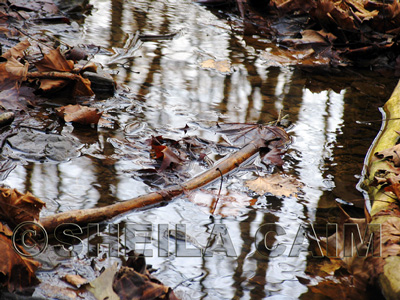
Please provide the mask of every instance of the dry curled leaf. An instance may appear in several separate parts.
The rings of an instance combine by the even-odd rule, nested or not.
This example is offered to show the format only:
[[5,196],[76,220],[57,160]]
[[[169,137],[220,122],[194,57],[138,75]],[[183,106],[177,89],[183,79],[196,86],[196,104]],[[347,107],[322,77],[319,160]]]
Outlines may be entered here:
[[247,181],[246,184],[247,187],[255,192],[260,195],[262,195],[268,192],[278,197],[282,196],[286,197],[295,196],[300,193],[300,189],[304,185],[295,178],[287,175],[283,176],[278,173],[272,175],[267,177],[259,177],[256,179]]
[[99,112],[97,108],[93,108],[85,106],[83,106],[76,104],[78,105],[70,105],[61,107],[56,109],[57,115],[62,118],[63,118],[65,122],[73,122],[78,123],[83,125],[96,124],[98,123],[102,115],[102,112]]

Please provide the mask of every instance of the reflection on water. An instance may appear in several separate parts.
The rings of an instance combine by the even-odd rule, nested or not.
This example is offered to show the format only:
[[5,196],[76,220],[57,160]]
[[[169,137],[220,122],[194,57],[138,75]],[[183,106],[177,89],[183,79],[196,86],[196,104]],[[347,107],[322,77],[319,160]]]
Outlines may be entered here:
[[[172,228],[177,224],[186,224],[187,235],[205,243],[215,224],[225,224],[238,256],[215,255],[211,257],[186,258],[174,256],[148,258],[148,262],[157,268],[156,276],[167,285],[175,287],[177,295],[183,299],[296,299],[308,290],[296,277],[307,277],[305,270],[307,263],[306,240],[298,257],[289,257],[291,247],[300,226],[319,220],[317,216],[333,207],[336,199],[363,207],[362,196],[355,188],[363,163],[363,158],[379,127],[380,114],[377,109],[388,97],[395,83],[364,74],[347,72],[326,75],[305,73],[296,68],[271,66],[262,54],[275,46],[255,37],[243,37],[238,31],[232,31],[229,23],[206,8],[185,0],[151,1],[93,0],[94,11],[87,17],[77,41],[99,45],[115,53],[121,52],[127,40],[137,33],[149,35],[177,34],[172,40],[161,40],[144,41],[133,57],[109,67],[118,82],[124,84],[121,92],[113,98],[98,103],[118,124],[114,130],[104,128],[88,133],[76,131],[68,124],[63,127],[61,135],[74,136],[80,152],[60,162],[47,160],[41,163],[26,157],[3,182],[22,191],[29,191],[48,203],[46,213],[102,206],[149,192],[151,188],[133,175],[135,171],[147,166],[142,154],[133,145],[157,133],[181,138],[184,133],[175,130],[189,124],[195,129],[189,134],[196,134],[211,140],[217,138],[201,127],[216,122],[253,122],[266,123],[276,120],[281,109],[293,124],[290,130],[293,140],[285,159],[284,172],[295,176],[305,185],[302,197],[280,199],[266,195],[263,207],[247,208],[239,217],[213,218],[183,197],[164,207],[129,214],[114,221],[148,224],[168,224]],[[283,255],[273,255],[277,248],[266,255],[258,254],[254,240],[257,230],[263,224],[274,224],[283,228],[285,234],[273,237],[271,246],[285,245]],[[226,60],[231,64],[232,73],[224,74],[212,69],[202,69],[199,64],[207,59]],[[110,55],[100,54],[94,58],[105,65],[110,61]],[[152,251],[157,254],[158,231],[154,229]]]

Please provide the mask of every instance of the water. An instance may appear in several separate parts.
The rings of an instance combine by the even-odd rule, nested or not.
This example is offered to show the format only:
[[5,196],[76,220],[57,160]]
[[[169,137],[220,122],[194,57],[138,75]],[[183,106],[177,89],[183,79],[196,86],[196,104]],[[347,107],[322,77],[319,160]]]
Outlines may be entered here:
[[[33,134],[41,146],[33,151],[19,133],[3,150],[3,156],[12,157],[16,166],[2,182],[21,191],[30,191],[48,204],[43,216],[69,210],[104,206],[156,190],[160,186],[151,180],[143,181],[136,171],[149,167],[152,161],[140,146],[152,135],[162,135],[177,139],[186,135],[181,129],[188,125],[193,129],[187,133],[218,142],[220,137],[205,129],[217,122],[266,123],[276,121],[281,110],[292,124],[288,130],[292,138],[281,173],[292,175],[304,184],[302,196],[279,198],[270,195],[258,198],[258,206],[242,207],[232,215],[211,217],[208,209],[190,202],[187,196],[182,196],[165,206],[128,214],[112,221],[125,229],[134,224],[153,224],[152,241],[146,248],[154,253],[146,261],[158,270],[153,274],[166,285],[176,287],[175,292],[180,299],[298,299],[309,290],[298,278],[309,278],[305,268],[310,262],[304,250],[297,257],[288,257],[298,230],[302,225],[324,223],[334,213],[336,201],[347,204],[359,216],[364,205],[363,195],[356,187],[367,151],[379,129],[381,116],[378,109],[388,98],[396,82],[392,78],[377,77],[374,72],[345,70],[330,74],[316,70],[311,73],[270,60],[267,54],[277,48],[267,40],[256,36],[243,36],[237,23],[230,22],[236,17],[183,0],[142,1],[98,0],[90,2],[95,7],[77,32],[59,35],[70,45],[71,41],[101,46],[104,50],[93,59],[107,67],[121,87],[114,97],[93,104],[105,111],[114,124],[114,128],[85,129],[59,124],[52,129],[52,136],[38,130]],[[185,224],[187,235],[204,246],[215,225],[222,224],[233,244],[235,255],[230,257],[222,253],[207,257],[178,257],[174,251],[174,240],[170,239],[169,257],[159,257],[159,224],[174,229],[176,224]],[[144,41],[130,58],[109,66],[112,54],[121,53],[127,41],[135,36],[137,31],[146,35],[161,35],[176,34],[172,39]],[[284,230],[282,235],[273,236],[271,247],[284,246],[266,253],[258,253],[254,242],[257,231],[264,224],[274,224]],[[256,178],[258,172],[242,170],[226,183],[225,188],[244,196],[243,180]],[[230,73],[201,67],[201,63],[209,59],[228,62]],[[60,153],[54,145],[54,139],[63,142]],[[120,238],[133,238],[127,230]],[[46,286],[36,292],[43,296]],[[48,277],[44,273],[39,275],[45,282]],[[42,110],[47,113],[50,108],[43,105]],[[84,240],[85,245],[92,243],[90,238]],[[84,250],[80,258],[85,259],[87,255]],[[219,183],[209,187],[217,190]],[[303,250],[309,245],[305,239]]]

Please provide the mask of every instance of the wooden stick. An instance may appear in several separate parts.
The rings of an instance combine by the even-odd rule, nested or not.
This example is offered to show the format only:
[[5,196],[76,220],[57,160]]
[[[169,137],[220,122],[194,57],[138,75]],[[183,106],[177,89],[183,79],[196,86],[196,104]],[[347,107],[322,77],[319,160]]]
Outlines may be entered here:
[[[225,174],[240,166],[244,162],[258,152],[261,147],[265,147],[269,142],[260,137],[248,144],[238,151],[211,168],[183,184],[170,187],[157,192],[154,192],[131,199],[126,201],[113,204],[105,207],[79,210],[65,212],[42,218],[39,220],[49,234],[53,232],[56,227],[62,224],[71,223],[79,225],[84,225],[90,223],[98,223],[135,209],[140,209],[152,207],[163,202],[168,201],[186,191],[194,190],[211,182],[221,176],[221,173]],[[284,130],[280,129],[285,135]]]

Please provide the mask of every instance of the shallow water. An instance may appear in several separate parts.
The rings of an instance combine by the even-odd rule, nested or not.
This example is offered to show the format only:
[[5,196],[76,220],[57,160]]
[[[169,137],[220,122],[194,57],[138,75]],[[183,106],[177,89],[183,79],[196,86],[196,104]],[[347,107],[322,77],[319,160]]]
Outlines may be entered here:
[[[152,135],[161,135],[176,139],[195,135],[218,142],[221,138],[206,129],[217,122],[266,123],[276,121],[281,110],[292,124],[288,130],[292,138],[281,173],[295,176],[304,186],[301,196],[281,198],[270,195],[257,196],[257,205],[242,207],[232,215],[211,217],[208,210],[189,201],[184,195],[165,206],[128,214],[112,221],[126,229],[132,224],[153,224],[152,243],[146,247],[154,253],[146,261],[158,270],[153,274],[165,284],[174,288],[180,299],[298,299],[309,289],[297,279],[306,278],[307,254],[305,250],[295,257],[288,256],[300,226],[325,221],[331,216],[336,200],[360,215],[364,204],[363,194],[355,188],[362,172],[364,158],[380,126],[381,115],[377,109],[388,99],[396,81],[379,76],[372,72],[340,71],[333,74],[304,72],[294,66],[282,66],[270,60],[266,54],[276,49],[269,41],[256,36],[245,36],[226,19],[235,18],[184,0],[140,1],[98,0],[92,2],[94,9],[74,35],[60,35],[65,41],[98,45],[105,48],[93,58],[109,69],[121,87],[114,97],[93,104],[105,111],[114,124],[114,128],[84,129],[61,124],[51,133],[26,131],[10,139],[3,152],[3,156],[11,157],[16,166],[2,182],[21,191],[29,191],[46,202],[47,207],[43,214],[102,206],[145,194],[158,188],[157,182],[145,181],[136,172],[150,165],[149,155],[136,147]],[[200,244],[205,244],[215,225],[222,224],[233,244],[235,255],[230,257],[222,253],[207,257],[178,257],[174,249],[174,240],[170,239],[170,256],[159,257],[160,225],[173,229],[177,223],[185,225],[187,234]],[[258,228],[264,224],[274,224],[283,228],[285,234],[273,236],[272,244],[286,247],[280,256],[277,247],[269,253],[258,253],[254,242]],[[137,31],[145,35],[165,35],[177,33],[172,39],[147,40],[138,45],[131,57],[109,64],[114,54],[123,53],[126,42],[134,37]],[[242,181],[257,177],[257,171],[244,169],[229,180],[224,188],[243,195],[247,191]],[[232,71],[226,72],[201,67],[201,63],[209,59],[228,62]],[[36,150],[21,134],[35,137],[33,143],[40,145]],[[132,239],[129,230],[123,232],[121,238]],[[187,125],[192,129],[187,134],[180,129]],[[60,149],[71,149],[67,152],[57,150],[57,140],[61,143]],[[218,190],[219,182],[209,188]],[[195,169],[188,173],[192,175],[199,170]],[[309,243],[305,239],[303,251]],[[41,279],[48,278],[43,272]],[[46,292],[36,291],[39,296]]]

